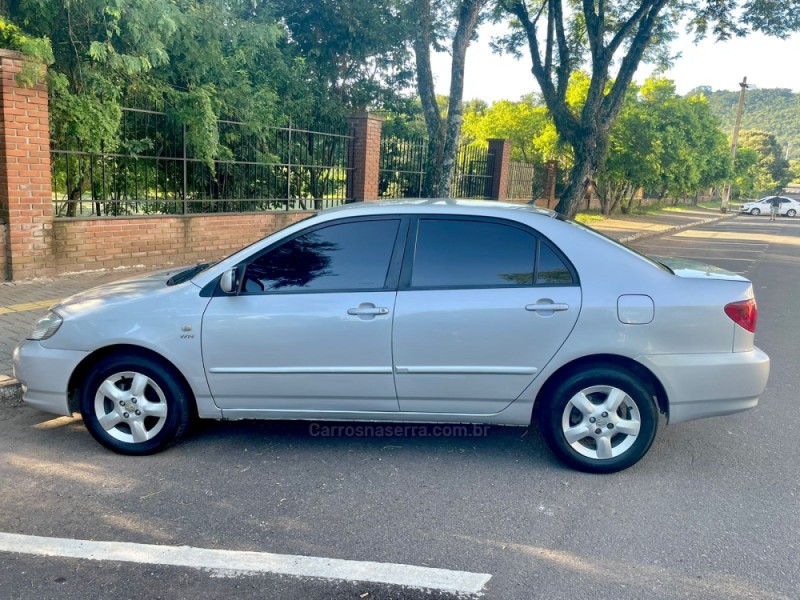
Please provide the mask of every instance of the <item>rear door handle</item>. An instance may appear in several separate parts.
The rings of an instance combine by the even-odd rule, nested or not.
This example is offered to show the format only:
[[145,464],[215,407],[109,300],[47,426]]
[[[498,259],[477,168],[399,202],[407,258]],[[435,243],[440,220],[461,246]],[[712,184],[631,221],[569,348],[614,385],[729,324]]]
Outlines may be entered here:
[[525,310],[529,311],[538,312],[546,312],[565,311],[569,309],[569,305],[564,303],[537,303],[535,304],[530,304],[525,306]]

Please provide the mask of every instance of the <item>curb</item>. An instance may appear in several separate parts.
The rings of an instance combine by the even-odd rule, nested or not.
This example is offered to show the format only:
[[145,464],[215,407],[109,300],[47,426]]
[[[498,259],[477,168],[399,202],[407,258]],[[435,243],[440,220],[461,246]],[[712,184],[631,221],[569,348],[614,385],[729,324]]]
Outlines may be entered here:
[[670,234],[695,227],[718,222],[729,219],[736,218],[740,213],[732,213],[717,217],[711,218],[680,225],[674,226],[663,230],[640,232],[626,235],[615,239],[622,243],[627,243],[645,238],[661,236]]
[[22,392],[21,385],[15,378],[0,376],[0,404],[22,404]]

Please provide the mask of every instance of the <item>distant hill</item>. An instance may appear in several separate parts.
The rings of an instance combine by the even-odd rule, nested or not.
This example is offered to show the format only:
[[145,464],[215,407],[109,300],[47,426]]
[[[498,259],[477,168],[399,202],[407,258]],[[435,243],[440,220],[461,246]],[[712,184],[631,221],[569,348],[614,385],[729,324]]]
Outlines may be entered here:
[[[774,134],[784,149],[788,146],[790,160],[800,160],[800,95],[789,90],[777,89],[747,89],[742,117],[741,128],[762,130]],[[739,95],[739,91],[713,91],[709,88],[697,88],[689,94],[703,93],[708,99],[712,110],[719,118],[723,129],[730,138],[732,134]]]

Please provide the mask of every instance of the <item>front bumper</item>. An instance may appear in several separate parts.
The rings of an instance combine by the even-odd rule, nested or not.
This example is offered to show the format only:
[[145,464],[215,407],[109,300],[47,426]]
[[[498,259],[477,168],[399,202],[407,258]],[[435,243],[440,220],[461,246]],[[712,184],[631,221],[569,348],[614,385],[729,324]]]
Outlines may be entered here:
[[669,402],[668,419],[671,424],[714,416],[722,416],[754,408],[766,386],[770,368],[770,358],[762,351],[756,347],[752,351],[714,354],[648,355],[636,359],[651,370],[665,387]]
[[43,411],[66,416],[72,415],[69,407],[67,391],[70,377],[81,360],[87,356],[89,352],[61,350],[46,348],[37,341],[26,340],[16,348],[13,355],[14,375],[22,386],[24,402]]

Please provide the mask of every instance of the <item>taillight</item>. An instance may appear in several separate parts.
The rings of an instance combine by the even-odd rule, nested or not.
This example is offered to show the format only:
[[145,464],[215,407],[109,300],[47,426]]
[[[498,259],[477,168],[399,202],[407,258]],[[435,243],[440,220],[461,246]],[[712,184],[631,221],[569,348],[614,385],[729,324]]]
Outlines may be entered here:
[[736,323],[748,331],[754,333],[756,329],[757,317],[757,305],[755,299],[752,299],[727,304],[724,309],[726,314]]

